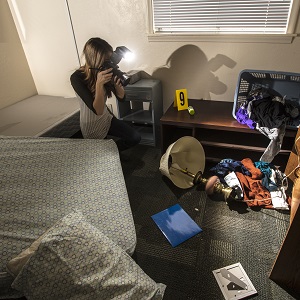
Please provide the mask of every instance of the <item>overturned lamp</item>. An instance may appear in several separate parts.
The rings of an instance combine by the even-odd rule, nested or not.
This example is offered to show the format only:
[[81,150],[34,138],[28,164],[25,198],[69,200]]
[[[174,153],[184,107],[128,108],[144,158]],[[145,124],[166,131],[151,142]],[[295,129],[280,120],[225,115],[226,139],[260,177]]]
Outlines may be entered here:
[[159,170],[160,170],[162,174],[169,178],[177,187],[184,189],[190,188],[196,185],[203,189],[209,194],[222,194],[226,201],[235,198],[235,192],[232,188],[225,186],[217,180],[216,176],[207,179],[202,176],[205,168],[205,152],[200,142],[195,138],[188,136],[184,136],[169,146],[165,154],[161,157]]

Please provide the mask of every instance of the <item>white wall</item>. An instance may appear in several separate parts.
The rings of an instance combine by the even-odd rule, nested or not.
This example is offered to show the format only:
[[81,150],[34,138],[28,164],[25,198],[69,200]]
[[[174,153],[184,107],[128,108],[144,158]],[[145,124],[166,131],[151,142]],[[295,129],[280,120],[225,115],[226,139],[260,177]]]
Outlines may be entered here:
[[71,28],[66,2],[62,0],[8,0],[8,1],[24,50],[33,78],[37,88],[38,94],[45,95],[73,97],[74,94],[69,82],[69,76],[79,64]]
[[28,64],[13,21],[9,7],[6,1],[0,1],[0,79],[0,109],[8,106],[25,98],[37,94],[37,92]]
[[[68,0],[74,27],[78,50],[81,54],[84,43],[91,37],[99,36],[107,40],[114,48],[120,45],[125,45],[135,53],[136,57],[135,61],[127,63],[123,60],[120,64],[120,70],[125,71],[140,69],[162,80],[164,93],[164,110],[173,102],[175,89],[187,88],[189,98],[201,98],[226,101],[233,101],[235,89],[239,72],[244,69],[270,70],[294,72],[300,73],[300,40],[298,36],[291,44],[258,43],[190,42],[148,42],[148,16],[146,0]],[[78,67],[76,51],[67,10],[66,1],[58,0],[15,0],[20,10],[26,30],[26,39],[22,40],[27,58],[39,93],[51,95],[69,96],[74,95],[69,83],[69,76],[72,70]]]

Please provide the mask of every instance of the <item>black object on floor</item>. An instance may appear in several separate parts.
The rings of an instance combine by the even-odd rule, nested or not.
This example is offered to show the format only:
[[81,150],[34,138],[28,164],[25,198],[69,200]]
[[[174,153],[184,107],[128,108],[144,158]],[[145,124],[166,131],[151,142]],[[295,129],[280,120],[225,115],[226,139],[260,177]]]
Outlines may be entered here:
[[[121,161],[136,228],[137,236],[137,246],[133,257],[146,273],[157,282],[165,283],[167,287],[164,299],[186,299],[195,300],[200,299],[219,300],[224,298],[211,271],[240,262],[258,292],[252,299],[277,300],[295,299],[268,277],[288,228],[289,224],[289,213],[267,209],[253,210],[247,207],[245,203],[233,203],[230,207],[223,201],[211,200],[206,194],[195,187],[185,190],[177,188],[169,179],[161,175],[159,168],[161,153],[160,149],[144,145],[139,145],[125,152],[130,156],[130,161]],[[178,203],[204,231],[174,248],[169,243],[151,218],[152,215]]]

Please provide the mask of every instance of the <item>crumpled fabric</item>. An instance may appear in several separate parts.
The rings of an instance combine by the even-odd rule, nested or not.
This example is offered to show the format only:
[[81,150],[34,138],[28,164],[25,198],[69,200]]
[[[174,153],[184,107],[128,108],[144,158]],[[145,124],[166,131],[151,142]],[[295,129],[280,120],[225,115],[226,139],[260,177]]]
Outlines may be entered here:
[[276,182],[278,186],[276,191],[272,191],[270,192],[272,200],[273,207],[276,209],[281,209],[288,210],[290,205],[289,201],[290,201],[289,196],[287,196],[285,192],[288,187],[288,183],[286,179],[281,171],[277,169],[273,169],[271,170],[270,181]]
[[244,196],[244,200],[249,207],[260,206],[267,208],[273,208],[270,192],[264,187],[262,183],[263,173],[257,168],[255,166],[253,162],[250,158],[244,158],[241,162],[244,166],[251,174],[250,176],[245,175],[239,172],[235,172],[241,184],[243,191]]
[[256,167],[261,170],[261,171],[264,175],[264,177],[262,179],[262,183],[270,192],[273,191],[277,191],[278,189],[278,187],[276,183],[271,180],[272,172],[273,170],[274,172],[275,166],[272,164],[267,162],[261,161],[257,161],[259,162],[254,162],[255,167]]
[[[287,117],[284,105],[281,101],[274,100],[270,97],[268,98],[264,98],[259,100],[251,101],[250,105],[248,106],[248,110],[249,118],[259,124],[260,127],[279,128],[282,124],[286,122]],[[252,111],[249,115],[249,108]]]
[[247,125],[250,129],[255,129],[256,127],[256,122],[250,119],[248,115],[247,109],[243,106],[241,106],[236,113],[236,119],[239,123]]
[[259,160],[262,161],[271,163],[276,155],[280,152],[282,145],[285,133],[286,125],[284,122],[279,128],[275,128],[261,127],[257,123],[257,130],[270,139],[270,141],[262,156],[261,156]]
[[256,123],[256,129],[261,133],[266,136],[270,139],[269,145],[268,145],[260,159],[260,161],[271,162],[274,158],[280,151],[285,133],[286,123],[288,118],[288,114],[286,110],[285,102],[285,98],[276,91],[272,89],[268,89],[259,85],[257,88],[250,91],[247,98],[248,103],[247,108],[248,117]]
[[224,179],[227,185],[232,188],[234,189],[237,199],[243,199],[243,194],[241,185],[237,177],[235,172],[231,172],[225,176]]
[[233,160],[233,159],[228,158],[222,160],[215,166],[210,169],[210,171],[214,174],[219,177],[219,178],[222,183],[226,183],[224,179],[224,178],[228,173],[233,172],[241,172],[242,174],[251,175],[250,173],[243,165],[240,161]]

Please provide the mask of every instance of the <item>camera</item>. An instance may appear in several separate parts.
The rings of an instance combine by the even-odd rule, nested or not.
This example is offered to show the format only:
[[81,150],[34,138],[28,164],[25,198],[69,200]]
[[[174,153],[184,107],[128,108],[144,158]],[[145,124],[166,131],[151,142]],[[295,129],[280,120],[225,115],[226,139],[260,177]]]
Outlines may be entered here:
[[113,77],[117,76],[118,80],[119,78],[122,85],[123,86],[127,86],[130,81],[130,77],[125,73],[120,70],[119,71],[119,66],[112,61],[110,60],[106,60],[103,64],[100,69],[101,71],[106,70],[110,68],[112,68]]

